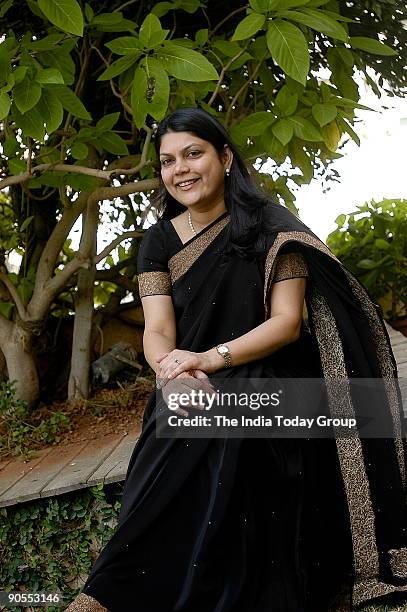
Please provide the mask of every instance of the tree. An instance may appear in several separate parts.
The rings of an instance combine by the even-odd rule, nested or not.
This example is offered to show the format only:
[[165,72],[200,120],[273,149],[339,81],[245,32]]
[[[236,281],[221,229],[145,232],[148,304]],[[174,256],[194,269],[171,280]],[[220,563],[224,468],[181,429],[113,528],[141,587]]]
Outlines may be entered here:
[[[358,142],[354,127],[356,109],[361,107],[353,70],[361,70],[377,93],[386,86],[399,96],[405,93],[405,76],[401,76],[405,62],[407,42],[402,23],[407,11],[391,1],[338,2],[334,0],[250,0],[249,4],[237,2],[207,3],[197,0],[152,3],[129,1],[27,0],[27,4],[4,0],[0,9],[4,38],[0,45],[1,187],[8,199],[0,208],[1,220],[13,227],[12,238],[0,235],[0,346],[6,359],[10,379],[17,379],[17,396],[34,404],[38,397],[38,375],[34,365],[32,339],[43,331],[51,309],[63,301],[76,311],[69,394],[71,398],[88,396],[89,347],[94,310],[95,282],[99,279],[109,295],[107,310],[117,305],[128,290],[137,295],[133,257],[148,208],[143,200],[158,188],[157,163],[152,142],[155,124],[179,106],[201,106],[227,125],[249,164],[274,159],[275,176],[259,175],[259,184],[292,206],[295,198],[286,181],[309,182],[318,172],[329,176],[331,161],[338,157],[340,139],[345,133]],[[97,254],[97,231],[101,202],[112,199],[124,214],[124,232]],[[8,272],[3,260],[11,248],[18,248],[24,256],[18,276]],[[67,238],[77,219],[83,219],[79,251],[73,254]],[[121,247],[122,258],[115,266],[110,253],[127,238],[132,239],[128,251]],[[283,173],[278,167],[287,159],[293,171]],[[331,71],[329,81],[317,73],[321,67]],[[374,81],[370,68],[376,71],[378,82]]]

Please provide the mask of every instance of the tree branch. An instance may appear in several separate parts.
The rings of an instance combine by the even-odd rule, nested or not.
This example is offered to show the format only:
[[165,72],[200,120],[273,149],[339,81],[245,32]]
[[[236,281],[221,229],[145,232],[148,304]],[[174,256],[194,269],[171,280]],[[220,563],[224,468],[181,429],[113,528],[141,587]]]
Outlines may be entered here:
[[222,20],[218,23],[217,24],[212,31],[208,33],[209,38],[210,37],[214,35],[218,29],[220,29],[225,22],[236,14],[245,10],[249,7],[248,6],[247,4],[233,11],[229,14]]
[[241,51],[228,61],[226,65],[223,67],[218,81],[215,89],[208,103],[208,106],[211,106],[215,99],[217,95],[224,78],[225,75],[231,64],[241,56],[247,49],[248,45],[246,47],[241,50]]
[[66,164],[41,164],[34,167],[31,172],[25,172],[15,176],[10,176],[0,181],[0,190],[4,189],[12,185],[24,183],[32,178],[37,174],[48,171],[59,171],[69,173],[76,173],[95,177],[99,179],[110,181],[113,175],[133,175],[138,173],[141,168],[151,164],[153,160],[147,160],[147,153],[148,145],[151,139],[152,130],[146,126],[144,127],[148,130],[143,149],[142,156],[138,165],[132,168],[119,168],[112,170],[100,170],[83,166],[77,166]]
[[51,278],[46,284],[45,290],[51,296],[51,300],[56,295],[64,288],[71,276],[81,268],[89,268],[91,264],[88,258],[84,257],[82,253],[78,250],[77,256],[64,266],[64,268]]
[[122,195],[128,195],[157,189],[158,185],[158,178],[152,179],[144,179],[140,181],[132,182],[117,186],[103,187],[99,188],[88,197],[91,202],[97,202],[106,199],[113,199]]
[[25,307],[19,295],[15,286],[7,276],[7,274],[0,270],[0,281],[5,285],[11,296],[16,306],[21,319],[26,321],[27,313]]
[[94,263],[95,265],[99,263],[108,256],[111,251],[119,244],[126,239],[131,237],[135,238],[140,237],[144,234],[142,232],[134,231],[129,231],[117,237],[97,255],[94,259]]
[[1,344],[4,344],[11,336],[13,329],[14,324],[3,316],[4,315],[0,314],[0,340]]
[[252,74],[243,84],[237,92],[231,102],[227,111],[225,121],[225,125],[228,126],[230,117],[233,107],[241,93],[249,86],[251,82],[256,76],[262,65],[265,55],[258,63],[255,68]]

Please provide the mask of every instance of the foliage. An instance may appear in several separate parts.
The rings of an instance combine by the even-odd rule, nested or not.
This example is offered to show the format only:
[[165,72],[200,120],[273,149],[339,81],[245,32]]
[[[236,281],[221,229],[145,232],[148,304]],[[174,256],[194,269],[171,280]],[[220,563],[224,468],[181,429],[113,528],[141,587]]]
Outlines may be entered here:
[[[122,484],[109,485],[107,488],[100,484],[89,489],[0,509],[0,582],[4,590],[29,591],[60,591],[65,602],[71,601],[83,585],[97,554],[110,538],[117,523],[122,491]],[[60,607],[47,607],[52,612],[56,612]],[[16,611],[20,608],[9,608]]]
[[61,440],[61,434],[69,428],[70,418],[60,411],[55,411],[46,419],[41,419],[38,423],[38,418],[30,412],[26,402],[15,398],[14,382],[4,381],[0,384],[0,457],[8,455],[20,455],[26,459],[31,458],[33,449],[42,444],[52,444]]
[[337,228],[328,237],[327,244],[350,271],[357,276],[366,287],[373,298],[378,300],[390,292],[391,296],[391,308],[386,314],[390,319],[394,320],[407,314],[407,200],[396,200],[386,199],[379,202],[372,200],[360,206],[352,213],[339,215],[336,220]]

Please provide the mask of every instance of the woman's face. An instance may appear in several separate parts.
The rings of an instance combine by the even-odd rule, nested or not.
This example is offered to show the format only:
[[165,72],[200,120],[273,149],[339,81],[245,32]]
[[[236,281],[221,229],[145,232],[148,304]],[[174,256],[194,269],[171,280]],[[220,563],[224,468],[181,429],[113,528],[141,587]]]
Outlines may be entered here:
[[[187,207],[195,207],[199,210],[209,210],[223,200],[224,188],[224,176],[226,167],[230,167],[233,156],[227,144],[221,160],[213,145],[189,132],[171,132],[164,134],[161,140],[160,153],[161,176],[167,190],[178,202]],[[184,186],[179,184],[195,178],[194,183]]]

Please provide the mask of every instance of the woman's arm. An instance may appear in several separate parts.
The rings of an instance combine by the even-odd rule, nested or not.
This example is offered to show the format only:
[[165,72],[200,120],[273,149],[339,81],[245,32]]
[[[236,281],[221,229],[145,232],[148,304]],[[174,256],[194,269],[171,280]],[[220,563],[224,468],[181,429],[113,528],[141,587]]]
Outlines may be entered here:
[[172,351],[176,346],[176,330],[175,315],[171,297],[167,295],[151,295],[142,298],[142,302],[145,324],[143,339],[144,354],[147,361],[155,372],[158,368],[157,359],[164,353]]
[[[242,364],[262,358],[274,352],[283,346],[296,340],[299,336],[301,325],[306,284],[306,278],[292,278],[273,283],[270,299],[270,306],[271,318],[242,336],[232,340],[225,338],[224,342],[229,347],[233,366]],[[173,350],[170,355],[166,352],[159,357],[160,366],[157,371],[159,376],[164,379],[172,378],[189,369],[198,368],[208,373],[212,373],[224,367],[225,361],[214,348],[202,353],[194,353],[187,351]],[[181,363],[177,367],[173,360],[178,358]]]
[[[233,340],[224,342],[229,348],[232,358],[232,365],[236,366],[266,357],[280,348],[298,339],[300,333],[306,284],[306,278],[292,278],[274,284],[271,291],[270,306],[271,318],[247,333]],[[214,347],[206,352],[212,372],[224,367],[224,358],[219,355]]]

